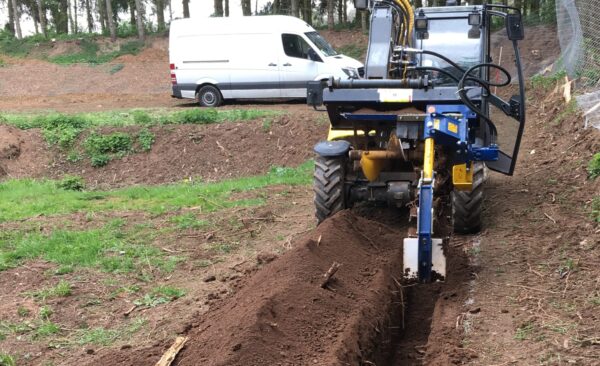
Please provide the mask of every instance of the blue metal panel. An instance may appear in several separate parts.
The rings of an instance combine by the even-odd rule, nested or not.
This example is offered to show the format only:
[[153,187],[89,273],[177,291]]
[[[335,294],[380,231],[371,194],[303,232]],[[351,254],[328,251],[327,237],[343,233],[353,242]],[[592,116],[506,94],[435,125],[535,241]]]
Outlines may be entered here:
[[433,223],[432,211],[433,205],[433,182],[425,183],[421,180],[419,195],[418,234],[419,246],[419,280],[422,282],[430,282],[431,278],[432,262],[432,245]]

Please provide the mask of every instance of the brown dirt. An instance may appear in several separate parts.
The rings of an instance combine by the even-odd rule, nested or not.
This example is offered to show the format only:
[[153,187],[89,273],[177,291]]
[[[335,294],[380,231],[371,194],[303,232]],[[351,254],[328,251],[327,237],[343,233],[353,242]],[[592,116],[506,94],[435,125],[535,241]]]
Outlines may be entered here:
[[[207,317],[202,317],[188,334],[191,338],[177,360],[177,365],[235,365],[318,364],[322,365],[359,364],[369,361],[379,364],[375,350],[382,346],[374,341],[389,332],[389,313],[393,306],[391,293],[399,291],[392,278],[399,278],[401,270],[401,250],[397,244],[404,235],[347,212],[343,212],[320,226],[316,231],[293,243],[292,249],[252,277],[238,292],[222,303]],[[144,349],[133,352],[108,353],[91,363],[141,365],[155,362],[161,355],[153,350]],[[322,276],[335,260],[342,265],[327,290],[319,286]],[[365,242],[363,235],[373,239],[377,247]]]
[[[547,70],[558,58],[561,52],[556,33],[556,27],[545,25],[540,25],[536,26],[528,26],[525,30],[525,40],[519,42],[519,47],[523,71],[525,78],[531,77],[539,73],[547,74],[551,69]],[[494,62],[497,63],[500,57],[500,52],[502,52],[502,57],[500,65],[506,68],[516,80],[516,68],[514,62],[515,57],[513,49],[512,42],[506,38],[506,30],[495,32],[492,37],[491,55]]]

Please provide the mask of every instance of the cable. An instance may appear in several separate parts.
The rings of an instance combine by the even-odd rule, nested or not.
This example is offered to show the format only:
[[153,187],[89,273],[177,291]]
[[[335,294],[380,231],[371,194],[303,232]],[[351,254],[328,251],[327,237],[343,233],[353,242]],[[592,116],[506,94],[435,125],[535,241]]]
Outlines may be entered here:
[[460,81],[459,78],[452,74],[446,70],[440,68],[434,67],[416,67],[412,69],[418,71],[436,71],[444,74],[449,77],[453,80],[458,83]]

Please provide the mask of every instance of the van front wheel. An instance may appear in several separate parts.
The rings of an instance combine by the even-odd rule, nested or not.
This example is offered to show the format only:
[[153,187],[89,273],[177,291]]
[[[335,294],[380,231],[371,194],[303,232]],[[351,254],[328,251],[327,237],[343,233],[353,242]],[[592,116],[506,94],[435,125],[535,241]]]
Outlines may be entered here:
[[207,107],[218,107],[222,102],[222,97],[220,92],[218,88],[214,86],[210,85],[206,85],[201,88],[198,92],[198,99],[200,106]]

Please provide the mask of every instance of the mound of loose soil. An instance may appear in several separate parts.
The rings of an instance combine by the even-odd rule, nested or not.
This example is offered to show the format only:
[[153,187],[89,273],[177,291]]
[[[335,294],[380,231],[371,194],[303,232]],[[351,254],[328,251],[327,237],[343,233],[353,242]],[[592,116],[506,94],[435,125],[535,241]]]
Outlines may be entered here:
[[47,172],[48,157],[46,145],[38,131],[24,131],[11,126],[0,125],[0,178],[14,178],[43,176]]
[[[176,365],[301,365],[380,364],[383,360],[375,358],[384,352],[373,353],[389,344],[392,307],[396,306],[392,294],[399,292],[393,281],[400,276],[402,267],[400,242],[403,234],[348,212],[342,212],[324,223],[308,236],[294,243],[294,248],[255,274],[241,290],[201,319],[188,334],[189,341],[176,360]],[[155,363],[163,348],[159,346],[151,349],[104,354],[93,364],[113,364],[146,365]],[[334,261],[342,264],[327,288],[321,288],[320,283]]]
[[[66,174],[75,174],[84,177],[89,184],[109,187],[137,184],[158,184],[175,182],[190,178],[205,181],[213,181],[236,177],[263,174],[273,166],[297,166],[313,156],[312,148],[316,142],[326,136],[327,125],[316,123],[312,114],[306,114],[292,118],[286,115],[275,117],[269,129],[264,128],[262,121],[258,121],[204,125],[186,125],[154,127],[150,130],[157,136],[150,152],[132,154],[121,159],[114,160],[103,168],[92,168],[88,159],[74,164],[68,161],[59,153],[48,175],[58,178]],[[138,129],[123,129],[133,133]],[[114,131],[116,129],[108,129],[104,132]]]

